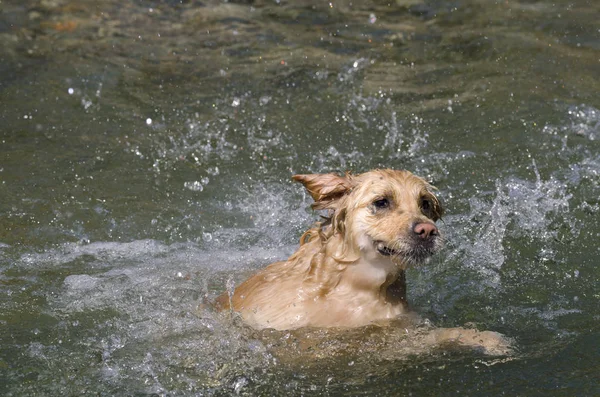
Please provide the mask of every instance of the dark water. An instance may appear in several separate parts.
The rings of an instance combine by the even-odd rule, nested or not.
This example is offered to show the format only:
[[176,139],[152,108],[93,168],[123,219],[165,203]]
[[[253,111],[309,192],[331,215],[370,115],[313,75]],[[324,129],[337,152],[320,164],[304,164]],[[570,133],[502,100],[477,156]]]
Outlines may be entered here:
[[[599,236],[600,232],[600,3],[593,1],[419,1],[361,2],[255,1],[15,1],[0,1],[0,389],[3,395],[486,395],[600,396]],[[469,324],[515,337],[518,352],[512,357],[491,358],[468,352],[446,352],[412,356],[395,351],[380,332],[376,353],[361,354],[361,330],[356,338],[359,350],[327,358],[285,362],[270,349],[295,336],[288,334],[260,335],[198,306],[260,267],[293,252],[301,232],[317,218],[308,210],[309,198],[289,178],[294,173],[368,170],[376,167],[407,168],[435,183],[448,210],[441,227],[448,238],[445,250],[429,265],[409,272],[409,298],[419,312],[441,327]]]

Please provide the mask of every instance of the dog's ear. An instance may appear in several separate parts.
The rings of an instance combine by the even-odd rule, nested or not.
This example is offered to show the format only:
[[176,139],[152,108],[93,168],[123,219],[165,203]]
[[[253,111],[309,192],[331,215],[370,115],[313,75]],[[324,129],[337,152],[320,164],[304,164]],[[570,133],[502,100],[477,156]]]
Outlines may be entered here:
[[333,173],[328,174],[312,174],[294,175],[291,179],[302,183],[311,195],[315,202],[312,206],[315,209],[335,209],[335,202],[350,190],[352,186],[348,173],[343,177]]

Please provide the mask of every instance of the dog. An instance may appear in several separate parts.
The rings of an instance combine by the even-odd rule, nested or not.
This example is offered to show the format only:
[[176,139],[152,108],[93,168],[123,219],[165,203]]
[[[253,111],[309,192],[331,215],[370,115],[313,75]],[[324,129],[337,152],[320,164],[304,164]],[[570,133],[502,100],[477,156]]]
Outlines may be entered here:
[[[444,211],[433,186],[421,178],[406,170],[376,169],[362,174],[341,176],[333,173],[294,175],[292,179],[303,184],[314,200],[312,209],[328,211],[328,216],[316,223],[301,236],[299,249],[286,260],[269,265],[231,291],[224,292],[216,301],[217,309],[239,313],[245,323],[257,330],[349,329],[371,325],[380,326],[392,325],[390,340],[399,337],[396,347],[416,353],[439,347],[465,348],[489,355],[509,355],[513,353],[512,340],[496,332],[461,327],[447,328],[435,328],[408,309],[405,271],[411,267],[424,264],[442,247],[443,238],[435,223],[442,217]],[[397,331],[393,324],[403,324]]]
[[430,184],[409,172],[387,169],[379,169],[356,175],[318,174],[294,175],[292,179],[303,184],[314,200],[312,209],[329,211],[329,216],[323,221],[317,223],[302,235],[299,249],[285,261],[273,263],[240,285],[232,293],[225,293],[217,299],[217,307],[238,312],[246,323],[256,329],[270,328],[288,330],[306,327],[357,327],[394,319],[408,313],[405,272],[407,268],[426,263],[442,246],[442,235],[434,223],[443,216],[443,209]]

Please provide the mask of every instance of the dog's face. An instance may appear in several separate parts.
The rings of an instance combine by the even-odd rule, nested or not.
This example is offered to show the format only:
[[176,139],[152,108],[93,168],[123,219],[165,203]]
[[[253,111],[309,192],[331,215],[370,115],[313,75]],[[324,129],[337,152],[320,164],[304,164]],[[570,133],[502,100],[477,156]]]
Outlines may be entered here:
[[362,257],[369,261],[391,261],[402,268],[426,262],[442,245],[441,235],[434,223],[441,217],[443,210],[430,185],[422,179],[407,171],[386,170],[373,170],[359,175],[340,176],[332,174],[295,175],[293,179],[302,182],[315,200],[312,208],[332,210],[332,223],[333,237],[340,239],[340,251],[336,254],[341,260],[352,261]]

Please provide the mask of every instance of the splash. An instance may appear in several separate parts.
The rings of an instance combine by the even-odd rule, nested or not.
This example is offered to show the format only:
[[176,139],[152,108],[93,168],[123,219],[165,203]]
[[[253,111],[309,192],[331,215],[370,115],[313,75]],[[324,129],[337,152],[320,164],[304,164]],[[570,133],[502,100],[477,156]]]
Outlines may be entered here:
[[569,122],[558,126],[550,124],[543,127],[542,132],[546,134],[554,136],[561,140],[562,146],[560,150],[561,153],[570,154],[574,149],[570,148],[569,145],[575,145],[579,144],[582,137],[588,141],[598,141],[600,138],[600,111],[593,107],[583,104],[578,106],[570,106],[566,111]]
[[579,106],[573,106],[569,108],[568,113],[571,118],[571,125],[566,127],[571,131],[577,135],[584,137],[590,140],[596,140],[600,139],[600,111],[597,109],[590,106],[583,105]]
[[297,240],[304,230],[315,220],[312,211],[307,210],[310,201],[300,184],[284,183],[279,183],[266,184],[260,183],[254,185],[247,190],[241,189],[244,196],[237,202],[232,205],[241,213],[240,218],[244,218],[248,221],[248,227],[237,231],[240,235],[246,235],[252,240],[242,243],[242,246],[249,244],[256,246],[277,247],[284,248],[281,255],[291,254],[290,248],[297,244]]
[[480,195],[469,199],[470,211],[464,215],[451,217],[447,220],[449,245],[453,247],[449,255],[448,260],[461,262],[465,268],[478,273],[480,278],[485,285],[496,288],[501,287],[500,271],[506,260],[506,250],[511,248],[511,240],[524,239],[540,244],[540,253],[549,252],[551,243],[557,239],[560,227],[564,224],[569,225],[569,221],[561,215],[570,211],[570,201],[573,197],[568,191],[568,185],[554,177],[542,180],[534,160],[532,167],[535,177],[535,181],[521,179],[513,176],[505,180],[497,179],[491,202]]
[[396,112],[392,112],[388,121],[384,123],[386,134],[384,143],[384,147],[389,151],[391,157],[399,159],[416,157],[419,154],[427,147],[428,143],[429,134],[424,128],[424,120],[420,117],[413,114],[409,120],[409,127],[405,128],[398,122]]
[[[43,319],[26,349],[28,357],[41,368],[45,368],[44,363],[51,362],[68,371],[77,370],[83,379],[95,380],[100,387],[114,390],[135,388],[141,393],[166,393],[172,390],[242,389],[246,386],[242,379],[255,383],[258,369],[273,366],[273,359],[261,342],[252,338],[244,328],[233,326],[230,320],[211,310],[205,303],[224,289],[232,275],[243,277],[243,270],[254,262],[269,263],[278,252],[250,249],[242,251],[207,251],[192,244],[165,245],[154,241],[137,241],[129,243],[94,243],[86,245],[66,244],[58,249],[36,254],[27,254],[13,264],[13,272],[41,271],[46,266],[60,279],[49,281],[57,286],[43,292],[48,304],[44,308]],[[48,388],[56,369],[38,371],[38,383]],[[71,273],[61,280],[61,272]],[[57,393],[63,386],[55,385]]]

